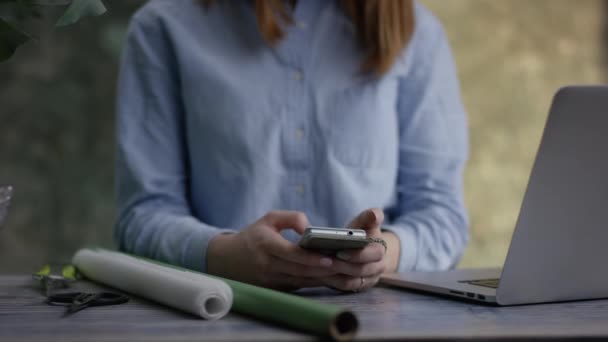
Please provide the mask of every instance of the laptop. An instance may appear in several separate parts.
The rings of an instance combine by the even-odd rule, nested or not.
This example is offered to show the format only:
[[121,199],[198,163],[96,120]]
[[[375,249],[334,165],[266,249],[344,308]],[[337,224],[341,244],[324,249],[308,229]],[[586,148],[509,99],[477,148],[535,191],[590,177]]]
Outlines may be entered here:
[[505,263],[502,269],[461,269],[433,272],[411,272],[382,275],[381,283],[498,305],[512,305],[602,298],[608,298],[608,177],[608,86],[568,86],[561,89],[555,94],[522,204]]

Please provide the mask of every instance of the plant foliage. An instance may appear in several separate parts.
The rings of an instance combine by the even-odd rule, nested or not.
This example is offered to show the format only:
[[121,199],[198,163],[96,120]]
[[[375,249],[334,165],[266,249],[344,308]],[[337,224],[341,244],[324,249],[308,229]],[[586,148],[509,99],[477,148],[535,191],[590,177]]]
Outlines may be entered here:
[[67,7],[59,19],[56,21],[55,26],[61,27],[73,24],[79,21],[83,17],[100,15],[107,12],[102,0],[0,0],[0,43],[0,62],[8,60],[15,52],[17,48],[34,37],[21,28],[23,23],[28,20],[35,20],[41,18],[40,9],[47,7]]

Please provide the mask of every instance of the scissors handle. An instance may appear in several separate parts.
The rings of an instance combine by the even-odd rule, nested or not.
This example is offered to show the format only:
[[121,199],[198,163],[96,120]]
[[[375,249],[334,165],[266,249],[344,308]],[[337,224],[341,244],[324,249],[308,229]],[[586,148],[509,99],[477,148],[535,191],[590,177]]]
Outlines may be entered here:
[[129,301],[129,297],[125,295],[121,294],[106,292],[100,292],[98,297],[95,301],[91,303],[91,306],[97,306],[116,305],[125,303]]
[[97,306],[114,305],[126,303],[129,299],[126,295],[104,292],[94,293],[73,292],[69,293],[65,293],[48,296],[47,303],[51,305],[58,305],[67,306],[65,315],[71,314],[81,310],[90,306]]
[[97,301],[102,297],[102,293],[91,293],[93,294],[86,293],[82,293],[75,297],[73,301],[66,311],[66,315],[74,313],[90,306],[94,306]]

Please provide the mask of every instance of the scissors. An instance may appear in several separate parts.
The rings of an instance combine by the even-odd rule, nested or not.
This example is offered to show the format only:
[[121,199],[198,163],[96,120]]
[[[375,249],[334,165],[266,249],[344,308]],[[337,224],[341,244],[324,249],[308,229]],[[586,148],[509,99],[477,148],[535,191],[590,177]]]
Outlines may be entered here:
[[126,295],[107,292],[90,293],[80,292],[72,292],[68,293],[63,293],[51,295],[47,299],[47,303],[51,305],[67,306],[64,316],[72,314],[88,307],[99,306],[116,305],[126,303],[130,299]]

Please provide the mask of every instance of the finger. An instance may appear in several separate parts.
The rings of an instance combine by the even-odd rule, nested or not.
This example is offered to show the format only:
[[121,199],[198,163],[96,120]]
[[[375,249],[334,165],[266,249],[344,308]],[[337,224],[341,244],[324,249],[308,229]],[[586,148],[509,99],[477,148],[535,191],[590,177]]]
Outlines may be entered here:
[[310,278],[314,278],[327,277],[338,273],[326,267],[319,267],[309,266],[291,262],[278,257],[272,256],[271,262],[273,270],[279,273],[289,276]]
[[380,226],[384,219],[384,215],[382,210],[377,208],[372,208],[364,211],[359,214],[354,220],[349,223],[348,227],[362,229],[369,231],[372,230],[380,230]]
[[304,213],[297,211],[284,211],[279,210],[268,212],[262,219],[262,221],[273,228],[274,230],[278,231],[289,228],[293,229],[301,235],[309,225],[309,221]]
[[367,277],[378,276],[383,273],[385,269],[385,265],[384,261],[362,264],[357,264],[343,261],[339,260],[334,260],[334,265],[330,268],[337,273],[344,275],[356,277]]
[[276,237],[268,241],[266,245],[263,246],[268,253],[273,256],[279,258],[295,263],[313,267],[320,267],[329,268],[333,263],[333,259],[327,256],[304,249],[286,240],[281,236],[277,234]]
[[384,259],[385,253],[385,248],[381,244],[377,243],[369,243],[365,248],[356,250],[357,249],[345,250],[340,251],[335,255],[338,259],[349,262],[349,263],[362,264],[378,262]]
[[341,275],[337,275],[329,277],[323,279],[325,286],[331,287],[343,291],[354,292],[365,290],[370,288],[374,286],[378,283],[379,276],[373,277],[356,277]]

